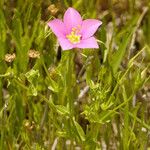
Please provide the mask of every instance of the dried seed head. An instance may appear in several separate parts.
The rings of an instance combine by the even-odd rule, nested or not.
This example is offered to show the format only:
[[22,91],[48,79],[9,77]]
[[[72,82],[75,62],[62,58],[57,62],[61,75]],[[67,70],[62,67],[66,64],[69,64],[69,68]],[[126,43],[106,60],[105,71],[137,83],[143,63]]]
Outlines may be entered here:
[[27,130],[31,125],[31,124],[29,120],[25,120],[24,122],[24,126]]
[[34,50],[29,50],[28,55],[30,58],[40,58],[40,53],[38,51]]
[[28,131],[32,131],[35,127],[35,122],[33,120],[32,122],[28,120],[25,120],[24,122],[24,126]]
[[57,73],[55,66],[50,66],[52,67],[48,68],[49,73],[50,77],[54,80],[56,79]]
[[58,13],[58,8],[53,4],[51,4],[48,8],[48,12],[49,10],[52,15],[56,15],[57,11]]
[[7,62],[11,62],[16,58],[16,54],[14,53],[12,54],[6,54],[5,57],[5,61]]

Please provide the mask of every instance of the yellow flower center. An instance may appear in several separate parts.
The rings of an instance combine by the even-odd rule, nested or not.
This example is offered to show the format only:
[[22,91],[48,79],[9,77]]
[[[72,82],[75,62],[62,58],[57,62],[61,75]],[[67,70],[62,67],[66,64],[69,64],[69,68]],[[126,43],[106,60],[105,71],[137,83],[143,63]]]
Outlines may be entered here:
[[66,35],[66,38],[73,44],[75,44],[80,43],[81,37],[80,33],[79,35],[80,29],[82,27],[78,26],[73,28],[72,29],[72,30],[70,34]]

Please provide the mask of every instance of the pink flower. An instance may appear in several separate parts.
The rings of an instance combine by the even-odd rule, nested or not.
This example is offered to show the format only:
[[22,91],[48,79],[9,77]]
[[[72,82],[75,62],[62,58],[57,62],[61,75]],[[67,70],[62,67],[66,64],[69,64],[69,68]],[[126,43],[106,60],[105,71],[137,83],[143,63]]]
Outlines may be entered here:
[[81,16],[78,11],[77,11],[73,8],[68,8],[64,15],[63,21],[62,21],[59,19],[55,19],[47,23],[57,37],[60,45],[64,51],[65,50],[66,50],[74,48],[97,48],[99,47],[97,42],[93,35],[95,35],[94,34],[98,28],[102,23],[101,21],[94,19],[92,19],[82,20]]

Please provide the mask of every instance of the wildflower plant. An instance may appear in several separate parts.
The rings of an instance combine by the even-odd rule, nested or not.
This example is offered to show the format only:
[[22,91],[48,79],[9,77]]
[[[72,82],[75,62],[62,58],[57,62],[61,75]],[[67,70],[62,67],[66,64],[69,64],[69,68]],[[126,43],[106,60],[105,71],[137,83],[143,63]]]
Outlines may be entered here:
[[[150,148],[150,140],[149,136],[150,128],[150,96],[149,91],[150,79],[149,75],[150,65],[150,46],[149,42],[150,28],[150,9],[148,0],[115,1],[111,1],[92,0],[88,1],[80,0],[68,0],[60,1],[48,0],[24,1],[25,0],[12,1],[0,0],[0,150],[15,149],[29,150],[28,149],[39,150],[56,149],[60,150],[65,149],[106,150],[142,150]],[[65,13],[62,20],[60,19],[62,15],[65,10]],[[84,16],[82,18],[79,12]]]

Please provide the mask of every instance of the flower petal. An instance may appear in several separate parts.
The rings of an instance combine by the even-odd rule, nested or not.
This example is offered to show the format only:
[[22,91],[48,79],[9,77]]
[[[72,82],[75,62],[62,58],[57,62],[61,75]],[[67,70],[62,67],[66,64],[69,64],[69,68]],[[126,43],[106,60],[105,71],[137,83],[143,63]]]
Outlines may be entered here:
[[90,37],[90,38],[82,40],[81,41],[78,45],[77,43],[76,46],[78,48],[99,48],[98,44],[95,38],[94,37]]
[[73,27],[77,27],[77,26],[82,24],[82,20],[81,16],[78,11],[77,11],[73,8],[68,8],[65,13],[64,16],[64,23],[68,30],[69,33]]
[[64,23],[59,19],[55,19],[53,20],[49,22],[48,21],[48,25],[57,37],[65,37],[66,32]]
[[74,45],[69,42],[68,39],[62,38],[58,38],[59,43],[62,49],[64,50],[68,50],[74,48]]
[[81,31],[82,35],[82,38],[85,39],[90,37],[93,36],[93,35],[101,24],[102,24],[102,22],[98,20],[94,19],[86,19],[88,20],[84,20],[82,23]]

